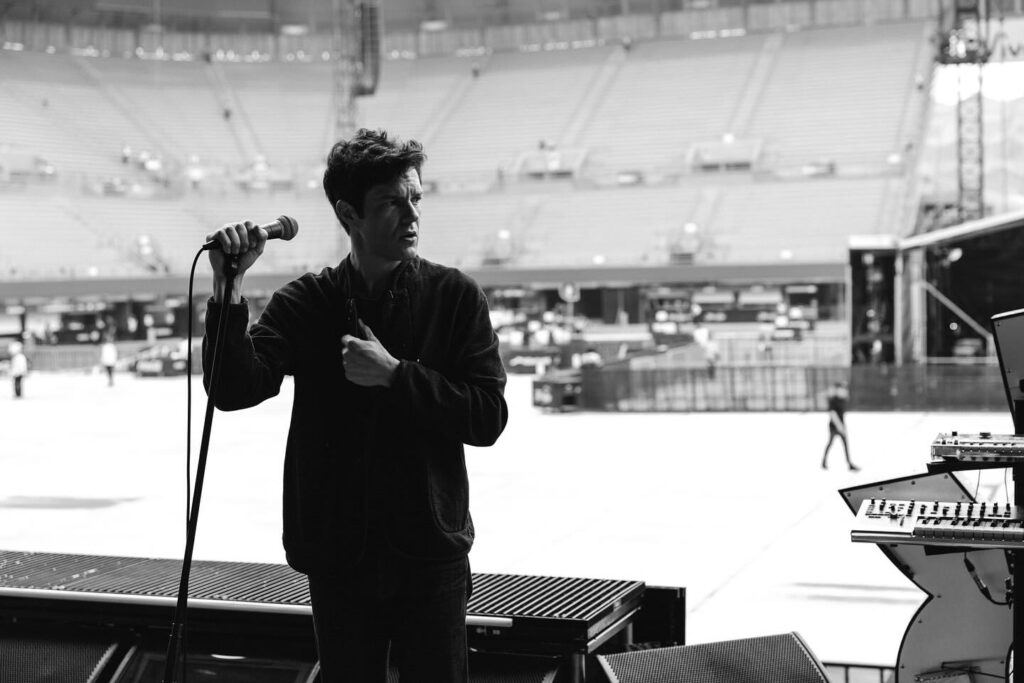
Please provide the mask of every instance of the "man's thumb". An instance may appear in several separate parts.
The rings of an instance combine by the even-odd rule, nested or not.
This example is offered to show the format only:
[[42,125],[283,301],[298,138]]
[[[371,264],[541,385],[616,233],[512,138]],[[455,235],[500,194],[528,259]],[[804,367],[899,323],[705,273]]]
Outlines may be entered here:
[[358,323],[361,331],[363,335],[366,340],[372,340],[377,341],[377,339],[371,328],[364,323],[361,318],[357,318]]

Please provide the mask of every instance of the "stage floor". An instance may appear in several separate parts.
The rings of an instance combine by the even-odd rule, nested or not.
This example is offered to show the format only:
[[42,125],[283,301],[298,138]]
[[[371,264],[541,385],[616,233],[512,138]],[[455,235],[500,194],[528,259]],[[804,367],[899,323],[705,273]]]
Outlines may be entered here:
[[[827,434],[825,413],[677,414],[546,413],[531,407],[531,377],[511,376],[506,395],[512,413],[506,432],[494,447],[467,450],[477,542],[471,555],[472,571],[635,580],[688,588],[687,642],[695,643],[798,631],[823,661],[892,666],[904,629],[924,597],[874,546],[849,542],[852,517],[836,490],[850,485],[925,472],[931,440],[940,432],[1013,431],[1008,413],[851,413],[848,418],[853,459],[863,470],[847,472],[839,443],[834,444],[828,472],[819,467]],[[24,399],[0,398],[0,549],[164,558],[180,557],[184,549],[186,384],[184,378],[142,379],[120,374],[111,389],[99,374],[35,374],[27,378]],[[247,412],[216,413],[195,552],[195,559],[284,563],[280,540],[281,468],[292,394],[288,380],[279,396]],[[989,470],[979,482],[974,473],[963,476],[980,500],[1005,500],[1003,470]],[[197,456],[206,399],[200,381],[193,379],[193,466]]]

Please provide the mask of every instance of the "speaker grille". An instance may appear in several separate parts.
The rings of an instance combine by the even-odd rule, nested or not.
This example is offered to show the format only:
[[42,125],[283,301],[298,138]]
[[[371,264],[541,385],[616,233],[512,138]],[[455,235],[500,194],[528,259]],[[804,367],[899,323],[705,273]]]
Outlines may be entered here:
[[[181,560],[0,551],[0,587],[150,596],[173,598],[178,594]],[[469,613],[474,615],[547,618],[566,620],[592,621],[630,600],[638,600],[644,585],[636,581],[473,573],[474,592],[469,605]],[[307,578],[284,565],[214,561],[194,561],[190,567],[189,598],[309,606]]]
[[[173,598],[177,595],[182,564],[180,560],[32,553],[0,552],[0,587],[124,594]],[[196,561],[191,564],[189,598],[307,606],[309,602],[307,579],[285,565],[231,562]]]
[[473,574],[474,594],[470,602],[469,610],[472,614],[501,616],[509,615],[589,621],[594,619],[636,590],[637,584],[631,581],[538,576],[488,574]]
[[612,683],[827,683],[828,678],[820,664],[796,633],[791,633],[755,638],[657,649],[602,656],[598,659]]
[[71,638],[56,640],[0,635],[0,681],[15,683],[91,683],[114,654],[118,643],[77,641]]
[[525,656],[490,654],[479,653],[471,656],[469,662],[470,683],[550,683],[554,681],[559,669],[558,661],[548,658]]
[[[554,683],[561,668],[560,660],[554,658],[525,655],[471,652],[469,656],[469,683]],[[388,683],[401,683],[398,674],[393,667],[388,670]]]

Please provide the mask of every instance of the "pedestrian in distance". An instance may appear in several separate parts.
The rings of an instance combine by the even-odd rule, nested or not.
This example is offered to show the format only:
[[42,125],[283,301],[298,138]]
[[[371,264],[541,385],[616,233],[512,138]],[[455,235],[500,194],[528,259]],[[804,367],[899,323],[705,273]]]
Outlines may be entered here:
[[114,386],[114,373],[118,357],[118,353],[117,348],[112,339],[108,337],[105,342],[101,345],[100,354],[101,364],[105,370],[108,380],[108,386]]
[[705,359],[708,379],[714,380],[716,376],[716,370],[720,357],[720,353],[718,341],[709,333],[707,340],[704,346]]
[[850,471],[857,471],[861,468],[854,465],[850,458],[847,429],[845,418],[849,397],[846,382],[839,381],[834,383],[827,393],[829,425],[829,438],[824,450],[823,457],[821,465],[823,469],[827,469],[827,459],[829,450],[834,440],[838,437],[842,444],[847,465]]
[[16,341],[10,344],[9,349],[11,356],[11,372],[13,384],[13,390],[14,398],[19,399],[23,397],[23,386],[24,380],[28,373],[28,361],[23,349],[23,343]]
[[[209,390],[209,372],[220,311],[228,306],[216,406],[223,410],[247,409],[278,393],[285,375],[294,376],[294,397],[284,465],[283,541],[289,565],[307,575],[322,683],[354,682],[385,683],[390,660],[404,683],[464,683],[468,680],[466,610],[472,586],[468,555],[474,539],[463,445],[490,446],[504,430],[509,413],[503,394],[506,378],[484,294],[476,283],[458,270],[419,257],[423,153],[421,144],[365,129],[332,146],[322,184],[334,215],[350,238],[351,251],[338,265],[299,277],[275,292],[257,321],[247,329],[248,307],[243,279],[263,253],[268,233],[250,221],[227,223],[207,237],[222,247],[209,252],[214,275],[204,341],[204,382]],[[238,256],[238,271],[229,301],[225,299],[225,255]]]

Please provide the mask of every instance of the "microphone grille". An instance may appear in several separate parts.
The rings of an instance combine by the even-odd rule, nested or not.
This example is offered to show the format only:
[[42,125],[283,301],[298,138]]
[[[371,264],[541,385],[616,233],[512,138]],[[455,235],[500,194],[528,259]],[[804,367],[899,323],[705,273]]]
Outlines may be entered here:
[[278,220],[282,227],[282,233],[280,238],[283,240],[291,240],[297,234],[298,228],[297,221],[289,216],[284,215],[279,216]]

